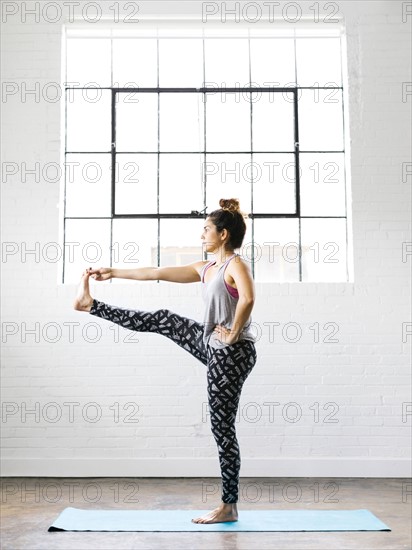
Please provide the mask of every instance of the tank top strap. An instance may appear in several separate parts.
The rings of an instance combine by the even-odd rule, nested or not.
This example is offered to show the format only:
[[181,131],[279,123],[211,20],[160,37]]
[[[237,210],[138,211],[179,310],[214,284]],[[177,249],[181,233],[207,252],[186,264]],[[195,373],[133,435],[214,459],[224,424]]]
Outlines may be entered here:
[[204,280],[204,277],[206,270],[215,262],[211,261],[207,263],[202,267],[200,274],[201,274],[201,281],[203,284]]
[[237,254],[234,254],[234,255],[227,259],[220,267],[217,274],[217,278],[227,287],[228,286],[224,278],[226,269],[228,264],[231,260],[237,256]]
[[225,263],[220,266],[219,271],[220,273],[224,274],[224,272],[228,263],[235,257],[238,255],[236,253],[229,258],[228,259]]

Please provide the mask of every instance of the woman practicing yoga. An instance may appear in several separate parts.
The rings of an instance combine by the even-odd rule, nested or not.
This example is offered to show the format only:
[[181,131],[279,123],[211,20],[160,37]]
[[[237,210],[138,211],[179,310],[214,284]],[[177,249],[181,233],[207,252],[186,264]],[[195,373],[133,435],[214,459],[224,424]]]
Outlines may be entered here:
[[[222,502],[218,508],[203,516],[191,520],[196,523],[210,523],[238,521],[237,511],[239,474],[241,462],[238,442],[236,437],[235,422],[242,386],[255,364],[257,356],[255,348],[256,337],[251,329],[251,317],[255,296],[253,279],[248,264],[233,250],[241,247],[246,230],[246,225],[237,199],[221,199],[219,203],[221,207],[207,216],[201,237],[206,252],[214,255],[215,261],[200,261],[179,267],[147,267],[131,269],[100,268],[94,269],[90,268],[83,273],[79,291],[74,303],[74,308],[120,325],[128,329],[141,332],[152,332],[166,336],[207,366],[207,388],[212,432],[217,444],[222,480]],[[89,292],[89,276],[99,281],[115,278],[142,280],[159,280],[183,283],[201,282],[205,311],[203,323],[183,317],[167,309],[152,311],[131,310],[109,305],[92,298]]]

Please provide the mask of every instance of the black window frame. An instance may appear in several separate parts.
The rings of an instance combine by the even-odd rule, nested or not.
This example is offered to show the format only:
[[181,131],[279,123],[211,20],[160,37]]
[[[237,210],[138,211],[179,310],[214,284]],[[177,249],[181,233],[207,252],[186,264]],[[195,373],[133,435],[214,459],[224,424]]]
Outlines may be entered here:
[[[117,152],[116,147],[116,106],[118,102],[118,94],[156,93],[158,97],[158,133],[159,129],[160,114],[159,110],[160,94],[165,93],[190,93],[203,94],[204,112],[204,141],[205,149],[201,151],[160,151],[158,142],[157,152],[148,153],[157,155],[158,167],[161,154],[202,154],[206,161],[206,155],[221,154],[250,154],[252,164],[254,154],[269,154],[284,153],[293,154],[295,165],[295,185],[296,211],[292,213],[253,213],[253,176],[251,180],[251,196],[252,212],[247,212],[251,222],[252,249],[251,266],[253,278],[255,274],[254,239],[254,219],[272,219],[287,218],[298,219],[298,243],[299,282],[302,282],[301,219],[337,219],[342,218],[346,220],[346,239],[348,217],[346,196],[347,188],[346,174],[344,178],[345,196],[345,216],[301,216],[300,178],[300,154],[333,153],[343,154],[346,164],[344,110],[344,97],[343,86],[336,86],[244,87],[232,87],[218,88],[214,87],[186,88],[162,88],[158,86],[149,88],[117,87],[99,87],[100,90],[111,90],[111,151],[87,152],[67,151],[67,138],[65,145],[65,159],[67,154],[111,154],[111,217],[101,216],[64,216],[63,238],[66,243],[66,219],[111,219],[110,244],[110,266],[113,259],[113,219],[158,219],[158,236],[157,259],[158,267],[160,263],[160,219],[206,219],[207,215],[206,208],[210,211],[219,206],[206,205],[207,177],[203,183],[204,187],[203,205],[193,205],[193,210],[189,213],[159,213],[159,172],[157,176],[157,213],[131,214],[116,214],[115,200],[116,192],[116,156],[120,154],[144,154],[148,151],[127,151]],[[293,95],[294,151],[253,151],[253,101],[250,99],[251,143],[251,149],[247,151],[208,151],[206,139],[206,94],[211,93],[240,93],[244,94],[263,93],[285,93]],[[340,90],[342,94],[343,151],[301,151],[299,145],[299,115],[298,110],[299,90]],[[89,85],[87,88],[77,87],[66,87],[66,101],[69,90],[89,90],[94,88]],[[348,258],[346,257],[346,282],[348,282]],[[63,283],[64,277],[65,254],[63,249]],[[159,42],[162,38],[157,38],[157,51],[159,56]],[[200,38],[203,43],[203,52],[207,38]],[[64,204],[66,201],[66,180],[64,190]],[[65,113],[65,123],[67,131],[67,107]],[[253,38],[248,37],[249,49],[250,53],[250,42]],[[205,251],[203,251],[203,260],[207,259]],[[294,37],[296,54],[296,42],[299,38]],[[249,75],[250,73],[250,55],[249,56]],[[159,83],[159,73],[156,81]],[[159,72],[159,62],[157,66]]]

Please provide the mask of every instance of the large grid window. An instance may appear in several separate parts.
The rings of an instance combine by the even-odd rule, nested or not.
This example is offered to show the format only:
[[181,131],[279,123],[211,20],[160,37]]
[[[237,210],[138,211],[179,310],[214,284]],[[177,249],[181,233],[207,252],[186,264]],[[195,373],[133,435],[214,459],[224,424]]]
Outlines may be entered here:
[[64,257],[63,282],[76,282],[84,265],[125,267],[180,265],[206,258],[200,238],[205,215],[218,207],[219,198],[239,197],[241,209],[249,215],[245,239],[239,252],[250,264],[256,282],[348,281],[347,218],[341,36],[206,37],[191,38],[66,36],[66,69],[64,226]]

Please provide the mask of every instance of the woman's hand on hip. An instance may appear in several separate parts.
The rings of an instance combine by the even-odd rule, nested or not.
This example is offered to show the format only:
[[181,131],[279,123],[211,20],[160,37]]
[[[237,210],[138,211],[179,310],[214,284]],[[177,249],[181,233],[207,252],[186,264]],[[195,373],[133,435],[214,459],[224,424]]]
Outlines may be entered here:
[[230,345],[234,344],[238,339],[239,335],[235,333],[230,329],[228,329],[222,325],[216,325],[214,329],[214,333],[216,334],[218,339],[223,343]]

